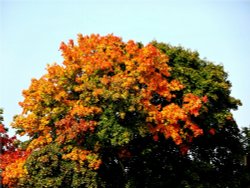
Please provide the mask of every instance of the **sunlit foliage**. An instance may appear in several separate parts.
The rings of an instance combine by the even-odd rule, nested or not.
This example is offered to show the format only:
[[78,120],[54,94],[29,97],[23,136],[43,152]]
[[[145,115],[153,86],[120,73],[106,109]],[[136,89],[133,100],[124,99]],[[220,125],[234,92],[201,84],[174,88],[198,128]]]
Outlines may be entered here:
[[[4,185],[11,187],[60,187],[64,186],[73,187],[106,187],[137,186],[137,182],[145,175],[151,180],[159,181],[159,185],[168,185],[167,181],[163,182],[160,176],[152,170],[154,165],[150,162],[154,157],[156,166],[166,159],[166,163],[159,168],[159,172],[167,168],[173,168],[167,160],[172,161],[173,165],[188,160],[188,154],[192,152],[195,158],[195,148],[200,138],[211,138],[222,131],[227,123],[230,127],[234,121],[229,109],[236,108],[240,102],[229,96],[230,83],[226,82],[223,68],[206,63],[197,61],[198,55],[194,53],[189,54],[182,51],[177,58],[172,56],[178,54],[170,49],[166,52],[167,46],[154,42],[145,46],[133,41],[123,42],[121,38],[111,35],[103,36],[97,35],[83,36],[79,34],[76,43],[71,39],[67,44],[62,42],[60,49],[64,60],[62,64],[53,64],[47,66],[47,73],[38,79],[33,79],[29,88],[23,91],[24,100],[20,102],[23,112],[16,117],[12,125],[20,135],[26,135],[30,137],[21,150],[16,148],[13,152],[19,152],[17,156],[9,161],[7,152],[2,155],[5,166],[1,166]],[[222,108],[217,103],[219,99],[228,100]],[[144,187],[154,186],[145,180]],[[219,96],[219,91],[224,89],[226,91]],[[208,73],[210,68],[215,72]],[[214,114],[213,107],[218,109]],[[179,65],[175,62],[179,58]],[[179,158],[177,163],[173,160]],[[202,70],[202,74],[197,73]],[[218,82],[213,81],[218,78]]]

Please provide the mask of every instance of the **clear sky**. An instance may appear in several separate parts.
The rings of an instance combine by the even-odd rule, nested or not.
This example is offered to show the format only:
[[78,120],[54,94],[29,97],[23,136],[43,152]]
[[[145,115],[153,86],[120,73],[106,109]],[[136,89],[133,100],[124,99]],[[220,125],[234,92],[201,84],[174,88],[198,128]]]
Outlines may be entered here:
[[[79,1],[69,0],[0,0],[0,107],[4,108],[5,125],[9,125],[14,115],[22,112],[17,102],[22,101],[21,91],[29,87],[31,78],[38,78],[44,74],[46,65],[54,62],[61,63],[62,60],[59,48],[61,41],[67,41],[70,39],[75,39],[78,33],[85,35],[96,33],[103,35],[110,33],[122,37],[124,41],[131,39],[146,44],[153,40],[182,46],[199,52],[201,58],[205,58],[217,64],[223,64],[226,71],[232,84],[232,96],[241,99],[243,104],[238,111],[233,112],[239,126],[241,127],[250,125],[250,85],[249,81],[250,61],[250,1],[232,0],[202,0],[195,0],[191,1],[185,0],[108,0],[83,0]],[[12,135],[15,132],[11,130]]]

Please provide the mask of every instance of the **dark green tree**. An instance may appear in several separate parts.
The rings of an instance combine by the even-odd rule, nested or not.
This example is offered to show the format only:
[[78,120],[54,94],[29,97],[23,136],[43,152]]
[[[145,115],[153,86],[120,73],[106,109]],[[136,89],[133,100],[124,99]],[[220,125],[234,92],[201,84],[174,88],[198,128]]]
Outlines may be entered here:
[[[143,179],[151,182],[148,187],[154,187],[154,184],[158,183],[160,188],[166,185],[174,187],[242,187],[243,183],[243,176],[242,158],[244,154],[240,140],[241,136],[240,131],[231,113],[232,110],[236,110],[241,103],[230,95],[231,89],[231,85],[227,78],[227,74],[224,70],[222,65],[216,65],[209,61],[200,59],[198,52],[194,52],[180,47],[175,47],[167,44],[154,42],[152,44],[168,55],[169,59],[168,65],[172,68],[171,73],[171,79],[178,79],[186,86],[182,91],[177,93],[177,100],[185,93],[192,92],[200,96],[207,96],[209,102],[205,104],[207,109],[198,117],[193,120],[204,129],[204,135],[196,139],[192,143],[186,156],[176,154],[176,149],[171,148],[171,144],[166,141],[161,141],[157,147],[161,148],[157,151],[159,152],[154,151],[146,162],[153,161],[152,167],[156,173],[155,177],[151,180],[145,176]],[[156,157],[159,161],[157,168],[153,162]],[[159,181],[153,181],[156,177]],[[160,162],[165,161],[165,163]]]
[[244,159],[244,167],[245,165],[244,172],[242,173],[244,185],[245,187],[249,187],[250,185],[250,127],[243,127],[241,131],[242,139],[241,139],[245,154]]
[[[189,145],[189,149],[187,155],[181,155],[178,147],[170,140],[165,140],[162,136],[157,142],[153,142],[146,138],[138,138],[133,141],[129,147],[135,156],[124,163],[128,165],[124,167],[127,171],[122,175],[128,179],[128,187],[230,187],[246,187],[248,174],[243,164],[244,150],[241,140],[242,135],[234,119],[231,110],[237,110],[238,105],[241,105],[240,101],[231,96],[231,84],[228,79],[228,75],[224,70],[222,65],[217,65],[204,59],[200,59],[198,52],[185,49],[182,47],[176,47],[163,43],[159,43],[153,40],[152,44],[169,56],[169,60],[168,64],[171,68],[171,77],[167,79],[176,79],[182,82],[185,87],[182,91],[175,92],[176,96],[176,103],[186,93],[192,92],[199,96],[206,96],[209,102],[205,104],[207,108],[197,117],[192,119],[203,128],[204,132],[203,136],[196,139]],[[159,96],[155,96],[154,102],[163,104],[167,102]],[[107,170],[105,173],[111,173],[108,177],[112,176],[112,171]],[[114,169],[113,174],[117,174],[117,169]],[[120,164],[112,164],[116,167]]]

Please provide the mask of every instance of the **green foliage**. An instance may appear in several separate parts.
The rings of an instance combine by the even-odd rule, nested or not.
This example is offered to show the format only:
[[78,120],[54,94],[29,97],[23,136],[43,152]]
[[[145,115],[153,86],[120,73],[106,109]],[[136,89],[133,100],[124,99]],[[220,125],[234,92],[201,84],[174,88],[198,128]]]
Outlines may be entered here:
[[245,153],[249,155],[250,153],[250,127],[243,127],[242,132],[242,142],[245,152]]
[[63,153],[62,152],[62,148],[56,144],[51,144],[44,147],[40,150],[33,152],[28,158],[25,164],[25,168],[27,169],[29,175],[19,183],[19,187],[34,187],[38,188],[47,187],[55,188],[72,187],[72,188],[85,187],[95,188],[99,186],[97,172],[91,170],[87,167],[82,165],[75,161],[66,160],[62,158]]
[[245,187],[249,187],[250,183],[250,127],[243,127],[241,133],[242,136],[241,139],[245,154],[244,159],[244,163],[245,167],[242,177],[244,184]]

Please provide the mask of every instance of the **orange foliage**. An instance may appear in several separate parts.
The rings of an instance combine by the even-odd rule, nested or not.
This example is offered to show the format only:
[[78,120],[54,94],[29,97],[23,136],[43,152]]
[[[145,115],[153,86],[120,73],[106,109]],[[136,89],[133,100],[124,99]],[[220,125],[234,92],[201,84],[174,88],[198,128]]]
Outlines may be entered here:
[[2,160],[4,164],[2,166],[1,164],[1,169],[3,169],[3,171],[1,175],[2,177],[2,183],[8,185],[9,188],[15,188],[18,180],[25,177],[27,175],[27,171],[24,166],[24,164],[28,155],[27,153],[17,152],[19,151],[15,152],[14,152],[8,155],[5,154],[1,159]]
[[99,159],[98,155],[92,152],[87,150],[83,150],[78,148],[73,148],[73,149],[70,153],[63,155],[62,159],[69,159],[74,161],[78,161],[80,164],[84,164],[84,162],[88,162],[88,167],[93,169],[96,170],[98,169],[101,164],[101,160]]
[[25,160],[29,154],[29,152],[16,148],[15,143],[17,141],[16,137],[8,137],[7,133],[2,124],[0,124],[0,141],[1,145],[0,162],[0,168],[2,179],[2,183],[8,185],[8,187],[16,187],[16,184],[18,179],[23,177],[26,175],[26,171],[23,167]]
[[[126,111],[143,111],[147,114],[145,127],[152,135],[154,140],[158,141],[158,134],[163,134],[166,139],[171,138],[177,145],[181,145],[184,154],[186,150],[182,143],[191,141],[193,137],[197,137],[203,133],[202,129],[191,120],[191,117],[198,116],[203,103],[208,102],[206,97],[201,98],[192,94],[186,94],[182,100],[182,104],[177,104],[172,102],[176,97],[174,93],[182,90],[184,87],[179,81],[175,80],[170,81],[167,79],[170,75],[170,68],[167,63],[169,58],[160,52],[157,48],[150,44],[142,47],[131,40],[126,43],[121,40],[121,38],[111,35],[103,36],[96,35],[86,36],[79,35],[77,46],[71,39],[68,44],[62,43],[60,48],[64,58],[63,65],[54,64],[47,67],[47,73],[39,79],[33,79],[29,88],[23,92],[24,100],[20,104],[23,109],[23,113],[16,118],[12,126],[23,130],[22,134],[26,134],[32,138],[27,150],[31,152],[53,142],[66,143],[70,143],[73,139],[77,143],[84,143],[84,134],[88,132],[93,134],[98,124],[98,118],[103,112],[108,105],[100,106],[105,102],[109,101],[130,100],[131,104]],[[101,164],[101,161],[96,153],[83,149],[75,148],[69,153],[64,155],[64,159],[71,160],[76,160],[82,163],[87,161],[90,168],[94,169],[98,169]],[[26,172],[23,166],[25,157],[20,157],[14,162],[9,162],[3,173],[3,179],[5,184],[11,184],[12,179],[19,178],[23,176]],[[157,94],[166,100],[169,104],[164,106],[151,104],[153,94]],[[121,151],[121,157],[129,156],[129,152]],[[126,112],[119,112],[121,119],[125,118]],[[188,134],[185,129],[191,130],[193,134]],[[16,172],[11,174],[11,171]]]

